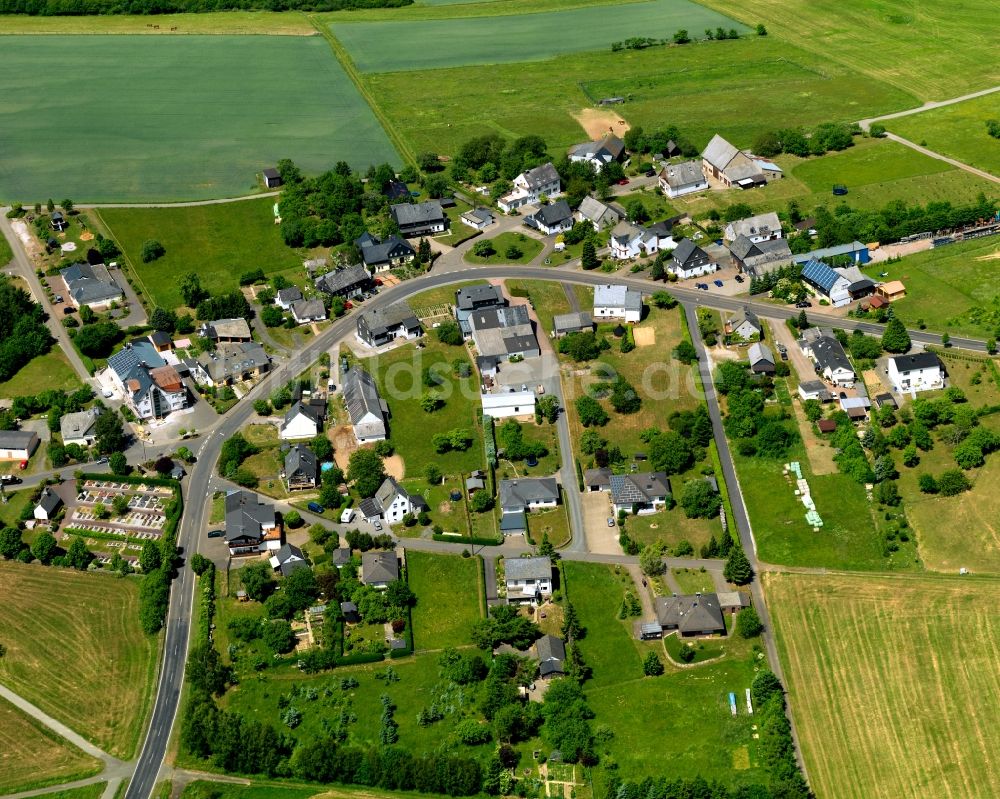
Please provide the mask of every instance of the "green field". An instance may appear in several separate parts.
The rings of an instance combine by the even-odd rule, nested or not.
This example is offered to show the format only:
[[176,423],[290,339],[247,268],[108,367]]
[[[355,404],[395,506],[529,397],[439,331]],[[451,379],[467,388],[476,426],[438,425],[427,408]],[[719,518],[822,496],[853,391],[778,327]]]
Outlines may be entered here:
[[406,553],[408,583],[418,598],[417,605],[412,609],[414,644],[420,649],[436,649],[469,645],[471,625],[480,619],[479,561],[473,558],[425,553],[411,550]]
[[0,397],[10,398],[22,395],[33,395],[48,389],[71,391],[82,385],[74,370],[57,344],[50,352],[31,361],[16,373],[10,380],[0,383]]
[[906,287],[907,296],[893,303],[893,310],[913,328],[920,319],[933,331],[984,338],[995,336],[1000,325],[1000,243],[995,238],[987,237],[937,248],[906,257],[897,262],[876,264],[865,269],[870,276],[889,275],[879,280],[901,280]]
[[5,794],[34,789],[87,777],[100,772],[102,767],[99,761],[74,747],[57,735],[29,717],[4,699],[0,699],[0,792]]
[[[515,232],[504,232],[489,240],[493,245],[494,253],[486,258],[475,255],[471,249],[464,254],[464,259],[467,263],[482,264],[527,264],[542,252],[544,246],[542,242],[523,233]],[[518,258],[509,258],[505,255],[507,248],[513,246],[517,247],[522,253]]]
[[852,191],[858,187],[875,185],[883,192],[887,184],[911,178],[951,171],[955,168],[939,160],[931,158],[895,142],[890,141],[866,140],[844,151],[829,154],[823,157],[805,160],[792,168],[792,174],[812,191],[821,194],[831,194],[833,184],[842,184]]
[[157,14],[155,22],[151,22],[149,15],[43,16],[11,15],[0,16],[0,34],[50,35],[55,34],[134,34],[171,36],[175,37],[189,34],[278,35],[312,36],[317,32],[304,15],[296,13],[274,13],[263,11],[227,11],[208,13]]
[[611,42],[634,36],[669,38],[676,30],[683,28],[699,33],[706,28],[744,28],[731,19],[686,0],[655,0],[609,7],[599,6],[530,14],[517,14],[489,17],[456,17],[451,19],[361,22],[330,25],[334,34],[345,47],[359,70],[367,73],[432,69],[446,67],[537,61],[568,53],[610,49]]
[[765,23],[772,37],[792,42],[832,62],[844,65],[918,96],[923,101],[951,98],[1000,83],[1000,63],[996,58],[996,28],[991,22],[997,9],[994,0],[968,0],[962,3],[943,3],[938,0],[847,0],[837,3],[817,3],[806,0],[704,0],[708,6],[750,24]]
[[55,791],[40,795],[37,799],[100,799],[106,787],[107,783],[99,782],[79,788]]
[[994,93],[983,97],[885,122],[886,126],[893,132],[916,143],[924,144],[932,150],[948,155],[958,160],[1000,176],[1000,141],[987,133],[986,121],[1000,119],[1000,93]]
[[[397,454],[403,459],[407,476],[422,477],[426,466],[434,462],[444,473],[467,472],[483,467],[484,451],[477,413],[481,408],[478,379],[474,367],[469,377],[457,378],[451,366],[456,359],[469,360],[466,348],[441,344],[433,334],[422,339],[426,346],[419,350],[411,346],[402,346],[370,359],[362,364],[377,381],[380,391],[390,408],[389,435]],[[464,429],[473,433],[474,441],[468,450],[437,454],[429,443],[429,436],[438,432],[447,432],[454,429]],[[431,413],[424,412],[418,400],[426,390],[422,383],[422,371],[434,367],[445,380],[437,390],[445,402],[444,406]]]
[[900,797],[950,797],[954,799],[986,799],[1000,794],[1000,778],[994,756],[1000,741],[994,710],[1000,698],[995,662],[1000,639],[1000,624],[991,602],[997,591],[996,580],[954,577],[765,574],[763,580],[785,670],[789,698],[811,786],[818,797],[845,799],[896,799]]
[[4,587],[5,602],[0,607],[0,639],[8,650],[0,662],[0,682],[112,755],[126,759],[134,754],[149,705],[155,667],[156,639],[143,635],[138,624],[138,584],[135,580],[36,566],[0,562],[0,582]]
[[190,200],[247,194],[258,190],[257,173],[281,158],[290,157],[307,171],[318,172],[343,159],[358,167],[399,159],[377,121],[321,37],[287,36],[6,36],[0,49],[0,70],[7,76],[6,101],[0,109],[0,129],[5,130],[5,166],[0,172],[0,197],[28,202],[68,196],[78,201]]
[[[240,202],[199,206],[167,208],[106,208],[99,212],[101,220],[118,242],[131,265],[134,282],[150,305],[174,308],[184,304],[179,289],[180,278],[189,271],[197,272],[203,287],[214,293],[239,289],[239,275],[260,267],[269,276],[279,273],[301,284],[305,277],[301,254],[283,244],[278,227],[272,224],[272,199],[262,199]],[[156,239],[163,244],[167,254],[152,263],[144,264],[140,256],[142,245],[147,239]]]
[[[400,73],[366,74],[362,78],[389,119],[416,150],[453,154],[469,137],[498,132],[511,137],[535,133],[546,139],[553,153],[587,138],[573,115],[594,106],[601,97],[632,94],[631,100],[610,110],[631,124],[651,128],[675,123],[695,145],[702,148],[717,131],[739,146],[749,146],[757,132],[790,126],[811,125],[833,120],[848,121],[917,105],[912,95],[772,37],[747,39],[613,53],[610,49],[562,56],[543,62],[479,66]],[[482,92],[481,86],[499,86],[498,91]]]

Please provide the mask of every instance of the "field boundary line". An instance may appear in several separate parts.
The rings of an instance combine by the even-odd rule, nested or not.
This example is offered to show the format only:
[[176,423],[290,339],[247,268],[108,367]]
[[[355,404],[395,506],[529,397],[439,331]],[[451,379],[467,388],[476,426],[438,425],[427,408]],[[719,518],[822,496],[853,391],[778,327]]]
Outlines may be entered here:
[[306,17],[316,30],[328,43],[335,57],[370,108],[398,153],[404,161],[416,167],[416,158],[414,153],[382,109],[364,83],[358,71],[346,50],[333,34],[328,25],[319,20],[313,14],[305,14]]

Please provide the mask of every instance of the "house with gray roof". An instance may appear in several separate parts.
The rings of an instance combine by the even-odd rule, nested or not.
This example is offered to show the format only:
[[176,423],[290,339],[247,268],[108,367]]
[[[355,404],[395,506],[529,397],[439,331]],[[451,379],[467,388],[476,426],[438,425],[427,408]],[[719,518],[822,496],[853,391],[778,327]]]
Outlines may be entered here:
[[532,648],[532,653],[539,664],[539,675],[543,680],[564,675],[564,665],[566,658],[566,647],[564,641],[560,638],[551,634],[543,636],[536,641]]
[[199,335],[217,342],[237,342],[252,341],[252,335],[250,327],[246,319],[240,317],[238,318],[221,319],[203,323],[199,329]]
[[326,320],[327,316],[326,309],[322,300],[317,298],[301,299],[292,303],[290,307],[292,317],[296,323],[300,325],[320,321]]
[[582,200],[575,216],[577,221],[591,223],[596,233],[608,228],[612,228],[625,216],[622,212],[611,204],[607,204],[589,195]]
[[97,419],[100,414],[100,409],[96,407],[77,412],[64,414],[60,419],[60,432],[64,445],[76,444],[85,447],[89,447],[94,443],[96,436],[95,428]]
[[670,261],[667,266],[667,270],[677,276],[678,279],[687,279],[706,275],[717,271],[718,265],[712,261],[708,253],[696,244],[689,238],[683,238],[671,254]]
[[642,312],[642,295],[640,291],[621,285],[602,284],[594,287],[594,306],[593,317],[599,321],[604,320],[619,319],[629,323],[636,323],[641,320]]
[[753,277],[760,277],[775,271],[793,262],[791,250],[786,239],[780,238],[755,242],[741,233],[729,246],[733,264],[742,272]]
[[551,596],[553,588],[553,573],[551,559],[546,556],[537,556],[533,557],[504,557],[504,578],[508,603],[536,602]]
[[755,243],[782,238],[783,234],[779,217],[776,212],[770,211],[742,219],[729,222],[724,229],[723,236],[725,242],[732,242],[741,236],[747,237],[751,242]]
[[42,492],[36,505],[33,511],[34,518],[39,521],[52,521],[63,504],[62,499],[49,487],[45,487]]
[[395,551],[370,551],[362,553],[362,561],[359,579],[362,584],[372,586],[378,589],[387,588],[390,583],[397,582],[400,578],[399,561]]
[[290,310],[292,303],[302,299],[303,297],[301,290],[295,286],[290,286],[277,291],[274,302],[276,305],[284,310]]
[[745,306],[736,312],[725,321],[725,331],[727,335],[747,341],[761,338],[763,329],[759,319],[755,313]]
[[370,347],[378,348],[392,343],[398,339],[412,340],[422,336],[424,331],[420,322],[404,299],[388,306],[376,307],[362,312],[358,317],[356,325],[356,334],[358,339]]
[[77,263],[60,270],[60,275],[67,286],[67,293],[77,307],[86,306],[93,308],[102,308],[123,299],[124,295],[122,290],[111,276],[106,266],[102,264]]
[[161,418],[188,405],[188,393],[176,369],[166,363],[148,339],[142,339],[124,344],[123,348],[107,360],[107,373],[132,412],[140,419]]
[[672,493],[670,480],[664,472],[637,472],[624,475],[610,475],[609,482],[612,507],[616,515],[621,512],[644,515],[658,511],[665,507],[667,499]]
[[573,214],[568,204],[563,198],[552,203],[540,207],[535,213],[525,217],[525,225],[535,228],[545,235],[553,235],[567,231],[573,226]]
[[549,162],[519,174],[513,181],[513,190],[498,200],[498,207],[507,214],[525,205],[537,204],[543,196],[551,199],[559,195],[561,190],[561,180],[553,164]]
[[319,486],[320,472],[318,460],[312,450],[303,444],[296,444],[289,449],[285,456],[283,474],[289,491],[304,489],[313,489]]
[[610,491],[612,473],[611,469],[604,467],[598,467],[584,470],[584,487],[586,492]]
[[498,495],[499,504],[502,512],[501,529],[504,534],[514,534],[526,532],[527,526],[526,513],[536,510],[556,507],[560,501],[559,487],[555,477],[546,478],[519,478],[511,480],[501,480]]
[[282,528],[277,522],[274,506],[261,502],[258,496],[253,492],[241,490],[232,490],[227,492],[225,499],[225,529],[224,538],[229,548],[230,555],[246,554],[278,550],[282,543]]
[[658,623],[665,632],[675,631],[682,637],[726,635],[725,619],[716,593],[704,593],[704,594],[660,596],[655,599],[655,609]]
[[574,332],[589,332],[594,330],[594,323],[591,313],[584,311],[555,315],[553,318],[553,329],[554,335],[558,338]]
[[492,356],[501,361],[508,361],[512,356],[535,357],[540,356],[540,350],[526,305],[480,309],[471,314],[468,320],[473,340],[480,356]]
[[613,162],[620,162],[625,158],[626,154],[624,142],[618,137],[609,133],[600,139],[576,145],[569,149],[568,158],[569,162],[583,162],[588,164],[598,174],[604,167]]
[[329,272],[317,278],[314,284],[317,290],[332,296],[338,296],[348,300],[359,296],[372,285],[371,276],[362,264],[355,264],[344,268]]
[[262,345],[253,341],[220,344],[215,350],[201,353],[195,359],[185,359],[184,363],[197,383],[218,387],[231,384],[235,382],[253,380],[270,370],[270,360]]
[[448,225],[448,220],[440,202],[435,199],[413,204],[398,204],[389,206],[390,214],[400,230],[400,235],[406,238],[441,233],[445,231]]
[[766,343],[760,342],[755,342],[748,348],[748,355],[750,366],[750,372],[757,374],[774,374],[775,370],[775,359],[773,353]]
[[830,329],[816,328],[807,328],[797,342],[802,352],[814,361],[816,373],[837,386],[852,387],[856,379],[853,367],[842,345]]
[[462,214],[461,219],[462,223],[478,231],[481,231],[493,224],[494,220],[493,214],[486,208],[477,207]]
[[781,169],[770,162],[762,162],[749,152],[737,148],[719,135],[715,135],[702,153],[702,171],[706,177],[719,183],[725,187],[752,188],[782,177]]
[[350,368],[343,376],[342,393],[355,436],[359,443],[384,440],[388,435],[387,430],[388,406],[380,396],[376,385],[369,373],[359,367]]
[[668,198],[674,198],[707,190],[709,186],[700,162],[693,160],[675,164],[667,164],[660,172],[658,176],[658,184],[660,188]]
[[303,568],[308,568],[308,564],[301,549],[289,543],[285,543],[270,557],[269,562],[271,566],[275,571],[280,573],[283,577],[287,577],[296,571]]
[[355,243],[359,248],[364,266],[373,274],[387,271],[392,268],[401,267],[415,260],[417,251],[406,241],[398,236],[394,235],[382,240],[367,232],[357,239]]
[[456,289],[455,315],[463,333],[468,336],[471,332],[471,326],[468,320],[474,311],[504,307],[508,304],[500,286],[486,283],[479,283]]
[[416,514],[427,509],[427,505],[422,496],[415,494],[411,495],[392,477],[387,477],[380,486],[373,497],[363,499],[359,505],[359,510],[362,516],[370,523],[379,520],[383,520],[391,525],[402,521],[404,516],[411,513]]

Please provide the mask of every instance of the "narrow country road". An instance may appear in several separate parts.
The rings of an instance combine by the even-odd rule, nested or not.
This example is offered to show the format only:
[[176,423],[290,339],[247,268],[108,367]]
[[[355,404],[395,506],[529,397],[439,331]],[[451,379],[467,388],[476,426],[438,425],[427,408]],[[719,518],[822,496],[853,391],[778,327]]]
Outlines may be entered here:
[[215,205],[278,197],[281,191],[271,191],[228,198],[221,198],[193,201],[161,202],[109,203],[76,203],[75,207],[80,209],[123,208],[182,208]]
[[913,142],[898,135],[887,131],[885,137],[912,149],[924,155],[944,162],[964,171],[997,184],[1000,184],[1000,177],[945,155]]
[[915,108],[860,120],[858,123],[863,130],[869,130],[872,123],[905,117],[956,104],[969,100],[985,96],[1000,91],[1000,85],[941,101],[931,101]]

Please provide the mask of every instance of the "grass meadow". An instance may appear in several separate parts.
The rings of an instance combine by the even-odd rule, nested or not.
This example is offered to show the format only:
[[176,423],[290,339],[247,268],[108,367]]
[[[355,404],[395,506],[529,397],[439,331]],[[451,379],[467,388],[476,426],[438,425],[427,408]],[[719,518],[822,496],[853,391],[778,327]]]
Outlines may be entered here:
[[[239,289],[239,276],[260,266],[269,277],[280,273],[294,281],[303,277],[301,254],[283,244],[278,226],[272,224],[273,199],[263,199],[212,205],[166,208],[105,208],[97,212],[104,226],[116,240],[126,256],[137,288],[143,292],[151,305],[175,308],[184,305],[179,289],[180,278],[189,271],[197,272],[203,287],[215,294]],[[154,238],[163,244],[167,254],[156,261],[144,265],[140,256],[143,242]]]
[[100,772],[102,765],[98,760],[79,750],[22,712],[4,699],[0,699],[0,790],[5,794],[40,788],[87,777]]
[[[483,467],[484,454],[481,427],[478,423],[479,399],[479,384],[474,365],[469,377],[457,378],[451,364],[457,360],[469,361],[468,349],[441,344],[433,334],[422,339],[424,346],[421,350],[407,344],[370,359],[362,364],[377,381],[380,392],[390,408],[389,433],[397,454],[403,459],[407,476],[422,477],[426,466],[433,463],[445,473],[468,472]],[[453,451],[439,455],[429,443],[430,436],[438,432],[446,433],[454,429],[470,430],[474,438],[472,445],[466,451]],[[432,368],[445,379],[439,390],[445,405],[432,413],[424,412],[418,400],[426,390],[422,383],[423,370]]]
[[[672,666],[660,641],[640,642],[631,635],[632,620],[618,620],[618,611],[625,588],[635,589],[626,571],[602,564],[567,561],[563,563],[567,596],[576,608],[586,632],[579,645],[585,661],[593,668],[593,678],[584,685],[588,701],[595,713],[594,727],[611,726],[615,734],[599,753],[603,762],[615,762],[630,779],[663,775],[663,762],[670,762],[670,775],[680,777],[706,776],[731,785],[762,778],[756,768],[750,718],[742,714],[733,719],[726,698],[729,691],[741,693],[752,681],[754,666],[748,643],[731,639],[721,643],[728,655],[716,662],[683,669]],[[655,678],[643,677],[641,660],[648,651],[655,651],[668,668],[665,674]]]
[[[484,257],[475,255],[471,249],[464,254],[464,259],[467,263],[480,264],[516,264],[523,265],[529,263],[542,252],[544,246],[542,242],[521,232],[510,231],[501,233],[488,241],[493,244],[494,254]],[[510,258],[506,256],[506,252],[509,247],[516,247],[522,254],[516,258]]]
[[924,144],[931,149],[950,156],[968,164],[1000,176],[1000,142],[987,133],[986,121],[1000,119],[1000,92],[986,96],[894,120],[889,120],[886,124],[891,131],[914,142]]
[[419,600],[412,611],[415,645],[420,649],[469,646],[471,626],[480,619],[480,598],[482,591],[479,582],[479,561],[474,558],[463,558],[457,555],[438,555],[411,550],[406,553],[408,583]]
[[[513,137],[534,133],[544,137],[553,153],[587,138],[574,116],[606,96],[632,96],[628,102],[613,109],[631,124],[652,128],[674,122],[700,148],[718,131],[739,146],[749,146],[756,134],[764,130],[838,120],[848,121],[917,105],[912,95],[786,42],[769,37],[751,37],[736,41],[710,42],[614,53],[603,45],[598,51],[565,55],[542,62],[456,67],[401,73],[392,71],[362,75],[362,79],[394,126],[415,150],[453,154],[471,137],[494,132]],[[480,91],[483,85],[499,87],[495,92]],[[640,29],[631,35],[650,34]]]
[[667,38],[682,27],[693,32],[716,27],[746,29],[728,17],[686,0],[652,0],[615,6],[612,14],[606,5],[545,12],[468,17],[457,15],[449,19],[335,23],[330,28],[347,50],[359,71],[368,73],[419,70],[489,64],[537,61],[568,53],[596,50],[610,50],[611,42],[639,35]]
[[996,580],[918,576],[807,575],[765,573],[763,578],[786,676],[789,697],[811,785],[817,796],[844,799],[895,799],[902,796],[986,799],[1000,793],[1000,776],[994,759],[1000,737],[994,711],[1000,697],[995,661],[1000,639],[1000,624],[991,602],[997,591]]
[[65,355],[56,344],[49,353],[33,359],[16,373],[10,380],[0,383],[0,397],[10,398],[22,395],[33,395],[45,390],[52,389],[67,391],[80,387],[80,381]]
[[0,197],[28,202],[69,196],[77,202],[205,199],[246,194],[258,190],[257,173],[287,156],[309,172],[318,172],[343,159],[358,167],[399,159],[376,118],[320,36],[5,36],[0,51],[0,68],[7,77],[6,100],[0,112],[0,128],[5,131],[5,167],[0,173]]
[[906,287],[907,296],[893,303],[893,311],[912,327],[922,320],[930,330],[986,338],[995,335],[1000,322],[1000,244],[994,238],[986,237],[926,251],[909,256],[897,262],[876,264],[865,270],[871,276],[889,273],[883,280],[901,280]]
[[891,84],[926,101],[954,97],[1000,83],[1000,65],[996,58],[996,27],[990,23],[996,12],[995,0],[971,0],[958,4],[924,0],[849,0],[834,4],[795,0],[705,0],[705,5],[750,24],[765,23],[770,37],[790,42],[834,63],[847,66],[881,82]]
[[4,587],[5,601],[0,609],[0,637],[8,651],[0,661],[0,682],[112,755],[126,759],[134,754],[150,702],[158,640],[144,635],[138,626],[138,585],[137,581],[52,568],[0,562],[0,580]]
[[60,790],[40,795],[40,799],[100,799],[108,783],[99,782],[74,789]]

